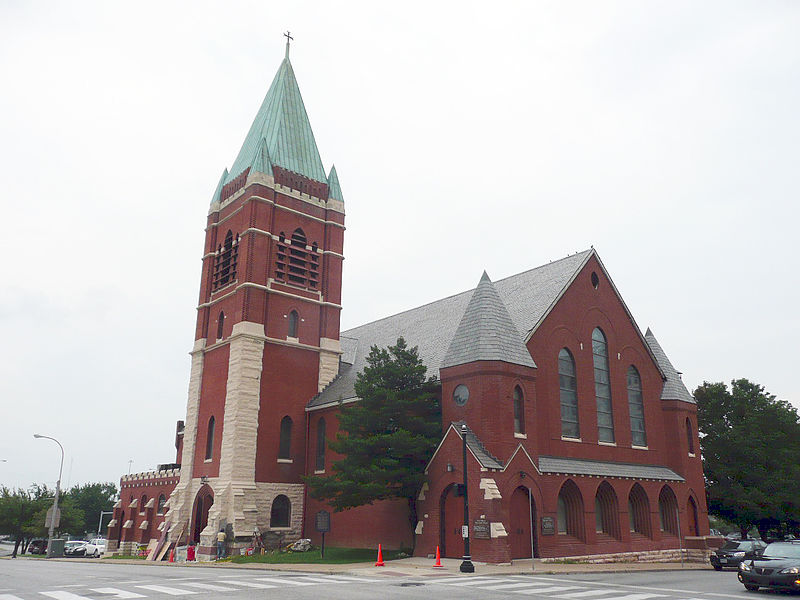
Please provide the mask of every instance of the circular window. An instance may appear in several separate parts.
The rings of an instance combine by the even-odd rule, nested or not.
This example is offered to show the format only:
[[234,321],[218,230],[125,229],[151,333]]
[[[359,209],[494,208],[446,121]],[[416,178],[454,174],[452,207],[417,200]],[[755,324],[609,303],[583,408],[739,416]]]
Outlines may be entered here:
[[592,286],[596,289],[598,288],[599,284],[599,278],[596,272],[592,272],[591,276],[591,280]]
[[469,391],[466,385],[460,384],[454,389],[453,396],[453,400],[457,406],[463,406],[467,403],[469,396]]

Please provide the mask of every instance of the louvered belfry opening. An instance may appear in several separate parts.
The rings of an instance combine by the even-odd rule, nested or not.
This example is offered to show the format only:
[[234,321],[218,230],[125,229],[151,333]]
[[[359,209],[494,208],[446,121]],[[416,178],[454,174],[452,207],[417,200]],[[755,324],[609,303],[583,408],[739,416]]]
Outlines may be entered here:
[[238,257],[239,235],[233,236],[232,232],[229,230],[226,235],[223,246],[219,246],[215,254],[214,269],[212,281],[212,291],[222,288],[235,280],[236,276]]
[[318,246],[316,242],[309,248],[306,237],[302,229],[298,228],[292,234],[291,239],[286,239],[284,232],[280,234],[277,245],[277,255],[275,276],[276,280],[297,286],[313,289],[318,289],[319,281],[319,256],[317,252]]

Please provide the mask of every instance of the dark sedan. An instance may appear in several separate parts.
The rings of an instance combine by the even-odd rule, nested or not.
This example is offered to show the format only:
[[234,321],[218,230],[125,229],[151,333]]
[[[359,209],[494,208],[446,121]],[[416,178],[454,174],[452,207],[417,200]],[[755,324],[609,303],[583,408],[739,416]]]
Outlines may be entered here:
[[800,591],[800,542],[775,542],[768,545],[760,556],[751,560],[743,561],[739,566],[738,579],[748,591],[755,591],[762,587]]
[[732,540],[727,540],[723,546],[710,555],[710,561],[715,570],[721,570],[724,568],[737,568],[742,561],[754,559],[759,552],[765,548],[766,544],[757,540],[746,540],[742,541]]

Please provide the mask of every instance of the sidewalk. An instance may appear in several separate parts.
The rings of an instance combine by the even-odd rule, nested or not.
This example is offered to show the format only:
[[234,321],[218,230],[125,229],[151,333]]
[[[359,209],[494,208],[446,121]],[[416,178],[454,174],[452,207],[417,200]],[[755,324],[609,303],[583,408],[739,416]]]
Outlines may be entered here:
[[433,568],[433,559],[413,557],[411,558],[387,561],[385,567],[375,567],[374,563],[324,564],[271,564],[259,563],[237,564],[226,562],[211,562],[175,563],[117,559],[111,560],[70,558],[48,559],[69,562],[86,562],[117,565],[126,564],[196,568],[200,567],[226,569],[263,570],[303,573],[350,575],[364,577],[426,577],[500,575],[555,574],[606,573],[621,573],[655,571],[694,570],[711,570],[710,564],[669,562],[665,563],[649,562],[629,562],[590,564],[544,563],[535,559],[533,567],[530,559],[515,560],[512,564],[493,564],[474,562],[475,574],[463,574],[458,570],[462,559],[441,559],[442,568]]

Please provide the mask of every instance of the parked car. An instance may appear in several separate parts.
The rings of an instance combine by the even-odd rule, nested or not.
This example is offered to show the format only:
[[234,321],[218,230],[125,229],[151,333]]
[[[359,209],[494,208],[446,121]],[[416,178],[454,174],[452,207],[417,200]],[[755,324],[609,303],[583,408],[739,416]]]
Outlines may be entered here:
[[741,562],[739,566],[738,579],[748,591],[755,591],[762,587],[787,590],[800,591],[800,542],[775,542],[768,545],[761,554],[753,559]]
[[107,547],[107,540],[103,538],[93,538],[89,543],[97,547],[99,551],[99,554],[105,554]]
[[29,544],[27,551],[31,554],[46,554],[47,548],[48,540],[44,539],[33,539]]
[[86,557],[99,557],[101,553],[98,546],[84,540],[74,540],[65,542],[64,556],[75,557],[81,556]]
[[742,541],[732,540],[727,540],[724,545],[711,554],[710,561],[715,570],[719,571],[725,568],[737,568],[742,561],[752,559],[766,547],[766,544],[757,540],[746,540]]

